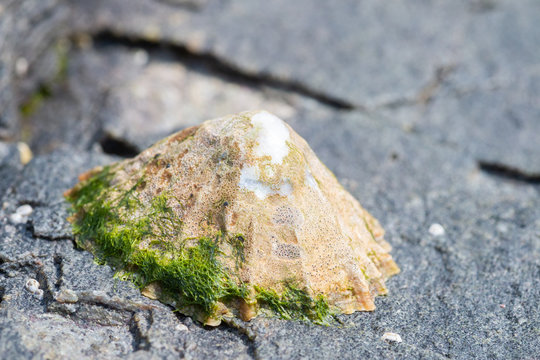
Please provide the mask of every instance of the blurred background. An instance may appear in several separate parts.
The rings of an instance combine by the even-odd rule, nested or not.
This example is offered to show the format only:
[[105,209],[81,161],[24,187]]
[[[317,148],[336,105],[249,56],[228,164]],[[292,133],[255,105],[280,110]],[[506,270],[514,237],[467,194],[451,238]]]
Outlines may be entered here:
[[109,154],[132,155],[166,134],[210,118],[246,110],[265,108],[292,123],[320,117],[327,118],[346,113],[363,113],[380,123],[393,123],[407,131],[427,135],[436,141],[462,147],[487,166],[510,168],[529,175],[540,174],[540,84],[540,4],[534,0],[399,1],[347,0],[336,2],[300,1],[168,0],[115,0],[101,1],[67,0],[1,0],[0,11],[0,133],[3,140],[19,140],[28,144],[34,153],[46,153],[64,144],[86,150],[96,146]]

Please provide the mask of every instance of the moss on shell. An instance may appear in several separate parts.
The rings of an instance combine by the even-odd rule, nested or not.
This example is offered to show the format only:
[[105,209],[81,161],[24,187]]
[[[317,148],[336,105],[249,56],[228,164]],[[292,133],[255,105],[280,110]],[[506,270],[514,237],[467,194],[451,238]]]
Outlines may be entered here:
[[324,296],[320,295],[313,299],[305,289],[298,288],[293,281],[287,281],[284,285],[285,290],[280,294],[271,289],[264,289],[256,286],[257,296],[257,300],[274,313],[284,319],[291,320],[297,320],[310,321],[320,325],[328,325],[333,322],[334,314],[331,310]]
[[[244,249],[245,237],[241,234],[228,235],[221,232],[205,237],[183,240],[180,244],[172,239],[181,239],[183,222],[174,213],[170,205],[178,201],[165,192],[153,198],[146,206],[138,197],[138,189],[144,186],[144,175],[127,191],[119,192],[117,186],[113,185],[114,167],[105,167],[93,172],[88,179],[84,180],[65,195],[72,206],[73,214],[71,218],[77,245],[92,252],[99,263],[111,265],[123,278],[133,282],[142,289],[151,284],[158,284],[163,298],[172,299],[179,309],[194,309],[200,319],[209,319],[216,315],[218,304],[242,299],[251,304],[254,299],[263,307],[282,318],[309,321],[319,324],[329,324],[332,314],[328,304],[322,295],[312,299],[307,290],[296,287],[292,281],[286,283],[281,294],[272,289],[266,289],[256,286],[252,291],[235,275],[245,262]],[[235,263],[234,269],[226,268],[220,259],[230,255]],[[231,248],[231,254],[225,255],[219,247],[225,243]]]

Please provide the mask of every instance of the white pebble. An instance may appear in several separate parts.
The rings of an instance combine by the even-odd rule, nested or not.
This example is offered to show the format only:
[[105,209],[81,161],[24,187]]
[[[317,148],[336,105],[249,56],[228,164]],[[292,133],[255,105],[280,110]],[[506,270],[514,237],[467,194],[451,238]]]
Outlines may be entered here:
[[29,205],[25,204],[17,208],[15,212],[9,216],[9,219],[11,223],[15,225],[20,224],[26,223],[28,221],[28,217],[32,214],[33,210],[33,208]]
[[179,331],[188,331],[188,327],[186,325],[182,324],[178,324],[176,327],[176,330]]
[[496,229],[500,232],[504,233],[508,232],[509,228],[507,224],[503,223],[498,223],[496,227]]
[[28,62],[25,58],[21,57],[17,59],[15,63],[15,73],[19,76],[25,76],[28,71],[29,66]]
[[147,64],[149,59],[149,55],[148,52],[142,49],[138,49],[134,54],[134,60],[136,64],[142,66]]
[[443,226],[441,224],[435,223],[429,227],[429,233],[434,236],[441,236],[445,234],[445,230]]
[[39,288],[40,285],[38,281],[34,279],[30,278],[31,279],[28,279],[25,285],[26,290],[35,295],[39,298],[41,299],[43,296],[43,290]]
[[402,341],[402,339],[400,335],[395,333],[389,332],[385,332],[381,338],[386,341],[393,342],[401,343]]
[[12,213],[14,214],[9,215],[9,221],[13,224],[15,225],[25,223],[27,220],[27,218],[17,213]]
[[30,205],[26,204],[17,208],[16,213],[17,213],[23,216],[29,216],[32,214],[33,210],[33,209]]

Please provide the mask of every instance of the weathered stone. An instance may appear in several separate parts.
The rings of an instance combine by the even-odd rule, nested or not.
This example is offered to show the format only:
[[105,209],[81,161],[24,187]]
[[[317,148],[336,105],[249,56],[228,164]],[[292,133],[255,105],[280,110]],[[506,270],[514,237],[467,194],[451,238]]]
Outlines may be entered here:
[[[137,70],[118,80],[118,85],[111,88],[99,113],[104,135],[131,145],[139,151],[143,150],[164,137],[185,127],[197,125],[207,119],[251,109],[265,108],[283,118],[291,118],[297,109],[276,96],[260,91],[254,91],[253,87],[238,81],[230,81],[207,67],[188,62],[184,64],[176,62],[174,55],[166,51],[147,50],[134,48],[126,52],[126,58],[122,61],[109,62],[114,67],[133,67]],[[105,48],[99,52],[104,62],[121,50]]]
[[442,86],[438,94],[427,104],[384,110],[386,117],[398,122],[405,128],[418,134],[446,144],[454,144],[467,151],[479,162],[507,168],[531,177],[540,177],[540,149],[538,135],[540,131],[540,122],[536,119],[540,117],[540,78],[533,69],[521,71],[510,79],[494,78],[470,88],[462,88],[458,76],[451,76],[446,84]]
[[[27,0],[23,1],[10,0],[0,3],[0,59],[0,138],[14,138],[20,128],[19,117],[19,106],[35,92],[40,84],[53,80],[57,73],[56,71],[50,71],[52,67],[57,68],[58,60],[52,46],[59,37],[66,34],[69,12],[69,8],[64,0]],[[42,61],[45,59],[51,59],[51,61]]]

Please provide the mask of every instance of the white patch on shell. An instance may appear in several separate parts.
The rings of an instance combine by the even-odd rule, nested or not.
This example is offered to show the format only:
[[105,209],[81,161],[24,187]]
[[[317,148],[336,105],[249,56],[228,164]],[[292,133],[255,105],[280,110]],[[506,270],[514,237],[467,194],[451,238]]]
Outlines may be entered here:
[[285,180],[280,186],[280,187],[277,192],[279,195],[284,196],[288,196],[292,194],[293,190],[292,184],[287,180]]
[[290,134],[288,129],[282,120],[275,116],[265,111],[261,111],[251,117],[251,122],[257,133],[257,139],[258,145],[255,149],[255,155],[260,157],[265,156],[269,156],[272,164],[281,164],[284,158],[288,155],[289,151],[288,142],[290,138]]
[[307,185],[313,189],[318,191],[320,190],[317,182],[308,168],[306,168],[305,171],[305,181],[306,185]]
[[257,197],[262,200],[271,195],[278,194],[282,196],[287,196],[291,195],[293,190],[292,185],[289,180],[285,180],[280,184],[279,188],[275,189],[269,184],[265,182],[260,180],[259,168],[255,166],[247,166],[242,169],[239,182],[239,188],[254,192]]

